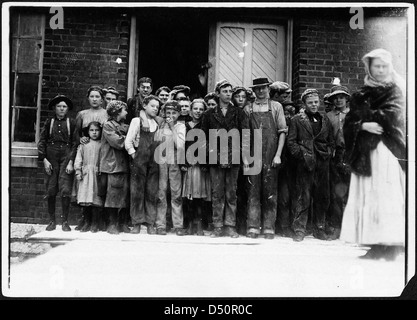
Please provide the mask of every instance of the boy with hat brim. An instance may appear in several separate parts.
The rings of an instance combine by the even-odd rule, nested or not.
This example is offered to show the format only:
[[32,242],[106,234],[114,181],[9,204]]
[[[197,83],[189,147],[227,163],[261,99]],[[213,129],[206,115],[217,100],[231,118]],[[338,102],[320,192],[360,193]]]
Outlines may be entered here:
[[[161,235],[166,235],[167,199],[167,192],[168,184],[170,187],[172,224],[175,232],[179,236],[186,235],[183,228],[184,216],[183,218],[182,185],[182,172],[179,164],[185,145],[186,128],[184,123],[177,121],[181,110],[181,106],[176,100],[172,100],[165,103],[163,107],[165,111],[165,119],[161,124],[160,128],[157,134],[157,140],[162,142],[155,151],[159,168],[159,182],[158,201],[156,223],[156,234]],[[182,163],[185,161],[180,161]]]
[[333,105],[333,110],[329,111],[327,115],[332,125],[335,142],[335,153],[330,162],[330,206],[326,216],[327,230],[326,230],[332,240],[339,238],[343,216],[343,212],[347,202],[350,179],[350,170],[345,161],[345,141],[343,132],[343,128],[346,116],[349,111],[348,103],[350,96],[347,88],[341,85],[332,87],[328,97],[329,102]]
[[41,132],[38,144],[38,150],[39,160],[43,161],[44,166],[47,177],[47,191],[48,211],[50,220],[46,230],[49,231],[56,229],[55,208],[56,210],[56,197],[60,192],[62,209],[62,231],[71,231],[68,222],[72,189],[74,174],[74,169],[73,165],[76,153],[76,144],[74,140],[75,124],[75,120],[67,116],[68,110],[73,109],[73,104],[71,100],[63,95],[58,95],[49,102],[48,108],[54,110],[56,116],[47,119]]
[[310,207],[312,202],[312,214],[314,227],[313,236],[318,239],[323,240],[328,240],[327,236],[325,232],[325,222],[326,215],[329,205],[329,163],[334,151],[334,140],[332,127],[329,118],[324,114],[318,113],[320,102],[318,91],[315,89],[306,89],[301,96],[305,109],[303,113],[297,114],[291,119],[287,141],[288,147],[292,156],[296,162],[296,182],[294,199],[298,200],[293,203],[293,212],[294,216],[292,225],[295,233],[293,240],[298,242],[303,240],[306,234],[306,230]]
[[[236,239],[239,235],[236,231],[237,189],[237,181],[239,169],[239,163],[235,164],[232,160],[232,154],[234,150],[241,150],[245,142],[249,140],[242,136],[242,129],[249,129],[248,119],[243,110],[231,104],[232,86],[230,82],[224,79],[216,83],[215,91],[218,96],[218,100],[219,104],[215,108],[209,109],[204,113],[202,121],[202,129],[206,135],[208,159],[216,159],[216,163],[210,163],[209,167],[212,186],[212,217],[214,229],[211,235],[213,237],[219,237],[226,235]],[[220,155],[220,146],[212,150],[208,143],[211,132],[217,132],[222,129],[226,130],[228,133],[232,130],[237,130],[240,134],[238,145],[234,145],[230,136],[228,140],[227,157],[227,163],[222,163]],[[247,159],[243,158],[244,163],[247,163]]]
[[281,155],[285,140],[285,134],[287,130],[283,108],[280,103],[269,99],[269,91],[268,87],[270,83],[267,78],[259,78],[253,80],[253,90],[256,96],[255,101],[249,105],[245,106],[244,110],[248,117],[251,131],[257,130],[261,130],[261,141],[253,141],[251,145],[262,143],[262,155],[261,159],[255,159],[260,161],[262,168],[260,174],[248,175],[247,182],[248,197],[247,208],[247,237],[253,238],[257,238],[261,231],[266,239],[274,239],[277,210],[277,186],[278,168],[281,163]]

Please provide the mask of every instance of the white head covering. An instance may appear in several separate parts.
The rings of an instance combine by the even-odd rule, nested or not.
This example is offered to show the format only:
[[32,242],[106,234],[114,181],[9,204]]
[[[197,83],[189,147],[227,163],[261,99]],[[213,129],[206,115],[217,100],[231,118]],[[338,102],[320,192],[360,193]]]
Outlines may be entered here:
[[[365,85],[373,87],[384,85],[391,83],[395,83],[402,91],[405,95],[405,82],[398,73],[394,70],[392,62],[392,57],[391,53],[384,49],[380,48],[372,51],[363,56],[362,60],[365,65],[365,69],[366,73],[365,80],[364,78]],[[382,82],[377,80],[371,75],[370,68],[371,59],[378,58],[384,62],[388,64],[389,72],[388,77]]]

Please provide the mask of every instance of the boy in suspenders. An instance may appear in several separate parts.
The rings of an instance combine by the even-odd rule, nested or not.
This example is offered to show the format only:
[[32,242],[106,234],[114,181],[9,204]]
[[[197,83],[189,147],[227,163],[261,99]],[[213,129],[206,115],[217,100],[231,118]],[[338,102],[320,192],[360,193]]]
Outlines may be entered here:
[[58,95],[50,101],[48,106],[50,109],[54,108],[55,115],[52,119],[47,119],[41,132],[38,147],[39,160],[43,161],[44,166],[47,177],[46,182],[48,205],[48,210],[50,221],[46,229],[48,231],[56,229],[55,211],[56,203],[56,197],[60,192],[62,208],[62,231],[72,231],[68,224],[68,220],[74,172],[73,163],[75,156],[75,144],[73,139],[75,128],[75,120],[71,118],[67,117],[67,111],[73,107],[72,101],[68,98],[62,95]]

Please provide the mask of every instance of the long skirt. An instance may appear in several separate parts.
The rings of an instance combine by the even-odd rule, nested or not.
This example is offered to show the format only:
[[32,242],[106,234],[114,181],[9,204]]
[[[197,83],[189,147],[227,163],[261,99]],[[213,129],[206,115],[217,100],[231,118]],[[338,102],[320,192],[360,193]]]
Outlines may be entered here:
[[360,176],[352,173],[351,178],[348,201],[343,216],[342,226],[340,240],[365,245],[404,245],[405,241],[405,175],[396,158],[386,146],[383,142],[380,142],[375,150],[371,151],[370,158],[371,156],[372,175],[368,177],[364,176]]
[[203,171],[199,165],[193,165],[195,166],[190,166],[184,176],[183,182],[183,186],[182,197],[188,198],[189,197],[192,199],[196,198],[200,198],[206,201],[211,201],[211,184],[210,175],[209,171]]

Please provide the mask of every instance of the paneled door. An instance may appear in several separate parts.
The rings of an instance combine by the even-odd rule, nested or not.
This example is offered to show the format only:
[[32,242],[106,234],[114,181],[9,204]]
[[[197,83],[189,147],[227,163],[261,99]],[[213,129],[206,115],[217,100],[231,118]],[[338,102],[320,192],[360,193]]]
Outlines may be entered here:
[[[243,86],[247,87],[251,85],[254,78],[262,77],[266,77],[271,81],[286,81],[286,70],[287,58],[285,26],[281,25],[258,24],[246,23],[232,23],[220,22],[216,24],[215,35],[215,41],[210,41],[209,58],[214,68],[211,75],[212,80],[210,85],[222,79],[227,79],[235,86]],[[211,36],[214,36],[214,29],[212,29]]]

